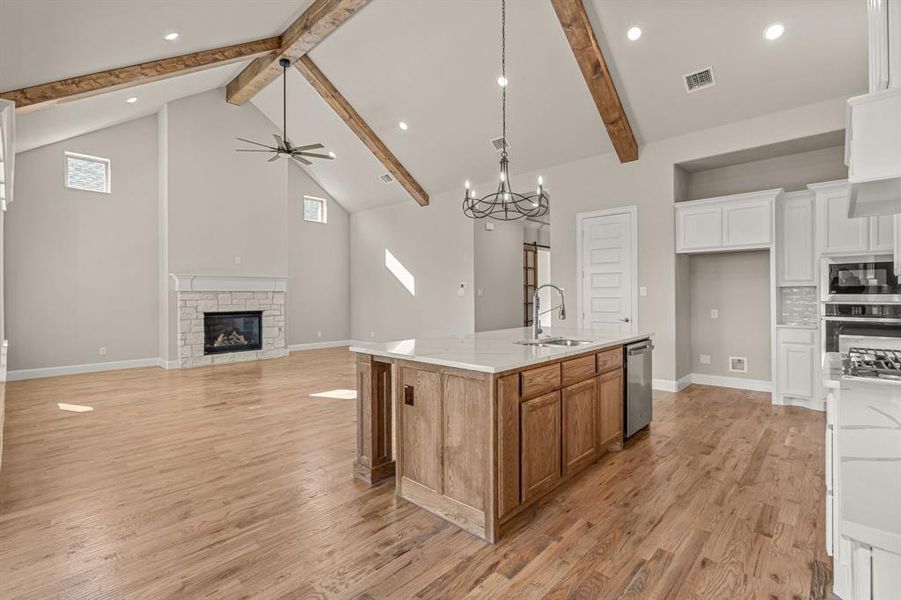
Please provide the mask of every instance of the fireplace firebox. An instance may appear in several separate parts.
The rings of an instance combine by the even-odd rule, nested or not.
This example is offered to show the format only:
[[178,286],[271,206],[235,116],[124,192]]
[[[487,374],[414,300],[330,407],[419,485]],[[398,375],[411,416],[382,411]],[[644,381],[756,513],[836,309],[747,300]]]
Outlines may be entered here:
[[210,312],[204,313],[204,355],[258,350],[262,349],[262,311],[236,311],[232,312]]

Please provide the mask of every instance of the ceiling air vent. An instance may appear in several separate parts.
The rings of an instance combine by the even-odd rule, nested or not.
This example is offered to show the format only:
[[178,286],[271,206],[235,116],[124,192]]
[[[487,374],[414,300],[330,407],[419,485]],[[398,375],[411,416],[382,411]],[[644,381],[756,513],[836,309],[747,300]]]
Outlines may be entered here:
[[395,181],[393,177],[390,173],[387,172],[380,175],[380,179],[381,179],[383,183],[388,184],[392,183]]
[[687,92],[691,93],[700,89],[715,86],[715,81],[711,66],[704,69],[684,75],[684,80]]
[[503,151],[505,147],[509,150],[509,144],[503,137],[499,137],[494,139],[490,140],[491,143],[495,150],[495,151],[499,153]]

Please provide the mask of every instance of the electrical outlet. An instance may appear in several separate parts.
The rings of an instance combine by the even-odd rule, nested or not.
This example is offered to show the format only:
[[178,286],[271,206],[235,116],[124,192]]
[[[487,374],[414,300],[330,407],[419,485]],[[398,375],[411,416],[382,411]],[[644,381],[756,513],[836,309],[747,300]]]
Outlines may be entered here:
[[457,296],[461,296],[460,297],[464,296],[466,283],[461,281],[457,290]]
[[700,364],[709,365],[711,364],[711,359],[710,355],[704,354],[700,354]]
[[107,348],[105,347],[100,347],[99,350],[99,355],[103,356],[107,355]]
[[483,290],[484,289],[480,288],[478,290],[477,288],[477,293],[476,293],[478,297],[482,297],[483,295]]
[[237,255],[234,257],[234,261],[236,265],[241,265],[242,263],[242,257]]
[[647,295],[647,287],[643,286],[642,285],[639,289],[639,295],[643,297],[646,297]]
[[317,338],[321,338],[322,337],[322,333],[321,331],[317,331]]
[[375,332],[373,331],[370,332],[370,337],[373,338],[375,337]]
[[710,310],[710,318],[713,319],[718,319],[718,309],[715,308]]

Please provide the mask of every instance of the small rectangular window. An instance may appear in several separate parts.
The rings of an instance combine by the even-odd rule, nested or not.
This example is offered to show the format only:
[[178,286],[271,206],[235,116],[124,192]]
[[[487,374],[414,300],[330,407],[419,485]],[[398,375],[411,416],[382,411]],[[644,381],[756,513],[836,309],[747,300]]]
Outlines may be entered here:
[[66,188],[105,193],[110,193],[110,163],[109,159],[66,152]]
[[304,220],[307,221],[319,223],[327,223],[326,212],[326,199],[309,196],[304,196]]

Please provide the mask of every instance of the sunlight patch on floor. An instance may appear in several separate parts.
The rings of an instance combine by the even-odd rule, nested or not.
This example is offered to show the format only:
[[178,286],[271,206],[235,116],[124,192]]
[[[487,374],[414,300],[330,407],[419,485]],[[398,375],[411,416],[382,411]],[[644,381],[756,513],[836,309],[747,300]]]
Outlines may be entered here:
[[311,397],[317,397],[351,400],[358,398],[356,390],[344,389],[336,389],[328,391],[310,394]]
[[67,411],[76,412],[86,412],[94,410],[89,406],[69,404],[65,403],[58,403],[59,409]]

